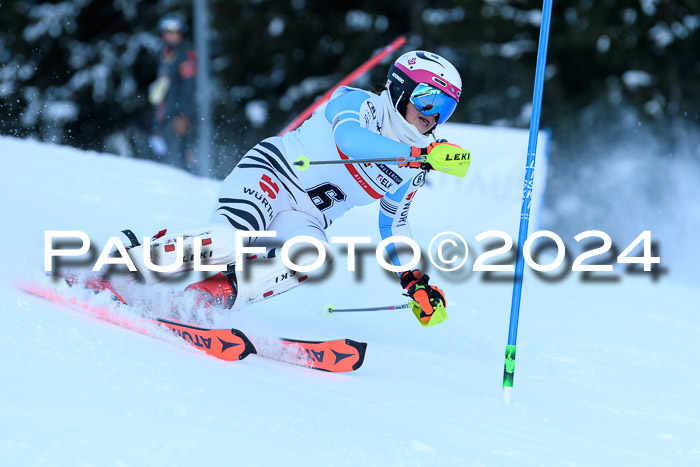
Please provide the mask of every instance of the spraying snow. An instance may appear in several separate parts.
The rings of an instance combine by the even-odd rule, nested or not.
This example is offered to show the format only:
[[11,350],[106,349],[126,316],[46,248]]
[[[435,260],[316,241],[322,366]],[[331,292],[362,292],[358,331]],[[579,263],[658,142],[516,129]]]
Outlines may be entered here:
[[[344,272],[344,261],[335,261],[330,277],[217,319],[249,333],[306,339],[352,338],[369,343],[364,366],[354,374],[328,374],[257,358],[226,364],[184,346],[147,337],[28,297],[13,288],[14,279],[41,276],[44,230],[84,230],[98,243],[126,227],[141,235],[201,223],[213,205],[219,184],[152,163],[89,153],[16,139],[0,138],[4,175],[0,216],[5,221],[0,237],[5,249],[0,292],[0,348],[3,383],[0,387],[0,459],[1,465],[175,464],[404,465],[538,465],[545,464],[624,465],[689,465],[700,461],[700,376],[688,366],[700,328],[697,317],[698,289],[663,278],[656,283],[643,276],[625,276],[618,283],[583,283],[577,274],[549,284],[526,272],[518,345],[518,363],[513,406],[501,402],[503,355],[507,332],[511,283],[486,281],[483,274],[437,275],[447,296],[449,320],[438,326],[423,329],[410,314],[399,311],[323,316],[324,306],[373,306],[403,302],[396,280],[376,266],[373,255],[364,255],[358,274]],[[470,231],[434,188],[411,211],[416,237],[428,239],[441,230]],[[330,235],[372,235],[376,242],[376,205],[350,213],[331,227]],[[674,183],[679,197],[690,187],[688,173]],[[418,219],[441,219],[438,231]],[[631,227],[634,232],[645,226],[641,222]]]

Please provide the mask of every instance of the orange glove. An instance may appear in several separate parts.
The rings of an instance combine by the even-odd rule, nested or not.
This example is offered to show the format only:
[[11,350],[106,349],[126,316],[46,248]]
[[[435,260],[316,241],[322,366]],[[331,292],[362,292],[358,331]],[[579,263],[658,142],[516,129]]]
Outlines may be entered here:
[[[426,156],[430,151],[437,143],[432,143],[426,147],[422,147],[412,146],[410,156],[412,158],[418,158],[422,156]],[[418,168],[430,170],[431,166],[423,161],[415,160],[413,161],[398,164],[399,167],[403,167]]]
[[429,276],[424,274],[420,270],[416,269],[415,270],[407,271],[401,275],[401,285],[408,293],[411,298],[420,305],[421,310],[419,319],[424,322],[430,321],[433,313],[439,308],[446,308],[446,302],[443,291],[437,287],[428,284]]

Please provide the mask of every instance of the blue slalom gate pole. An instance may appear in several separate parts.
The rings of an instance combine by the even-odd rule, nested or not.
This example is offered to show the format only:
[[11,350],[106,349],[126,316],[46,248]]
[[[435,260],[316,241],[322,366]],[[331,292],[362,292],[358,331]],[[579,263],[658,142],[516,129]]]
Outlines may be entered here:
[[518,246],[510,318],[508,341],[506,348],[503,381],[503,398],[506,403],[511,403],[514,374],[516,350],[517,333],[524,267],[523,247],[528,233],[530,211],[531,207],[536,152],[542,101],[543,87],[552,8],[552,0],[544,0],[538,50],[529,137],[523,195],[518,240]]

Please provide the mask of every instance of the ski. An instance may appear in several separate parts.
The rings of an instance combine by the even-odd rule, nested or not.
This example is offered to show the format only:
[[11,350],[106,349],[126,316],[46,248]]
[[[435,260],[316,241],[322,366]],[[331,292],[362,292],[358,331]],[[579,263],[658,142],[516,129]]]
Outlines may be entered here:
[[273,352],[266,351],[266,346],[260,345],[256,346],[259,356],[328,372],[347,372],[354,371],[361,367],[364,361],[367,344],[349,339],[318,341],[309,341],[283,338],[279,338]]
[[311,341],[283,338],[272,339],[260,338],[253,341],[243,332],[234,328],[220,329],[208,328],[167,318],[148,318],[134,315],[126,316],[102,305],[94,304],[89,301],[63,295],[56,289],[34,283],[23,283],[18,287],[26,293],[57,305],[61,305],[78,311],[85,312],[100,319],[151,337],[159,338],[158,334],[154,332],[152,323],[167,328],[186,342],[209,355],[225,361],[234,361],[241,360],[253,353],[266,358],[328,372],[348,372],[358,370],[363,365],[367,344],[349,339],[318,341]]
[[160,325],[170,329],[173,333],[192,345],[198,348],[208,354],[225,361],[232,361],[241,360],[251,354],[255,354],[256,350],[253,344],[243,332],[234,328],[228,329],[208,329],[177,322],[175,321],[159,318],[152,321]]
[[[282,338],[272,339],[257,339],[255,345],[240,331],[236,329],[220,329],[204,328],[167,319],[158,318],[154,321],[169,328],[180,337],[209,354],[221,359],[230,361],[243,358],[252,353],[262,357],[323,371],[336,372],[349,372],[360,368],[363,363],[367,344],[348,339],[320,341],[310,341]],[[225,353],[229,348],[236,345],[244,345],[240,358],[233,358]],[[239,343],[231,342],[231,334],[241,339]]]
[[243,359],[255,351],[255,347],[244,333],[236,329],[225,329],[212,330],[170,320],[157,318],[153,319],[133,315],[127,316],[116,312],[108,307],[74,297],[69,297],[62,294],[56,289],[31,283],[23,283],[18,288],[28,294],[51,303],[89,314],[97,318],[153,338],[161,338],[152,325],[157,324],[168,329],[191,345],[214,357],[227,361],[235,361]]
[[[367,344],[348,339],[320,341],[310,341],[282,338],[274,339],[271,344],[269,339],[257,339],[257,346],[250,341],[245,334],[236,329],[218,329],[204,328],[175,321],[159,318],[154,321],[169,328],[180,337],[192,345],[199,348],[207,353],[223,360],[241,359],[252,353],[262,357],[328,372],[348,372],[356,370],[363,365]],[[235,358],[235,354],[225,354],[230,347],[244,344],[239,358]],[[239,338],[242,342],[231,342],[231,334]]]

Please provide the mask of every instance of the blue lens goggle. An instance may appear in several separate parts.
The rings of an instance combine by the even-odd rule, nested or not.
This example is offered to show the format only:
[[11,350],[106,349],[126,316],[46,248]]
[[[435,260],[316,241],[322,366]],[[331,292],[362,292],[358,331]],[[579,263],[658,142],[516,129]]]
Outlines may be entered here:
[[438,89],[428,84],[423,83],[419,83],[414,90],[410,97],[410,100],[422,114],[427,116],[439,114],[438,124],[442,124],[448,120],[454,111],[457,105],[457,101]]

